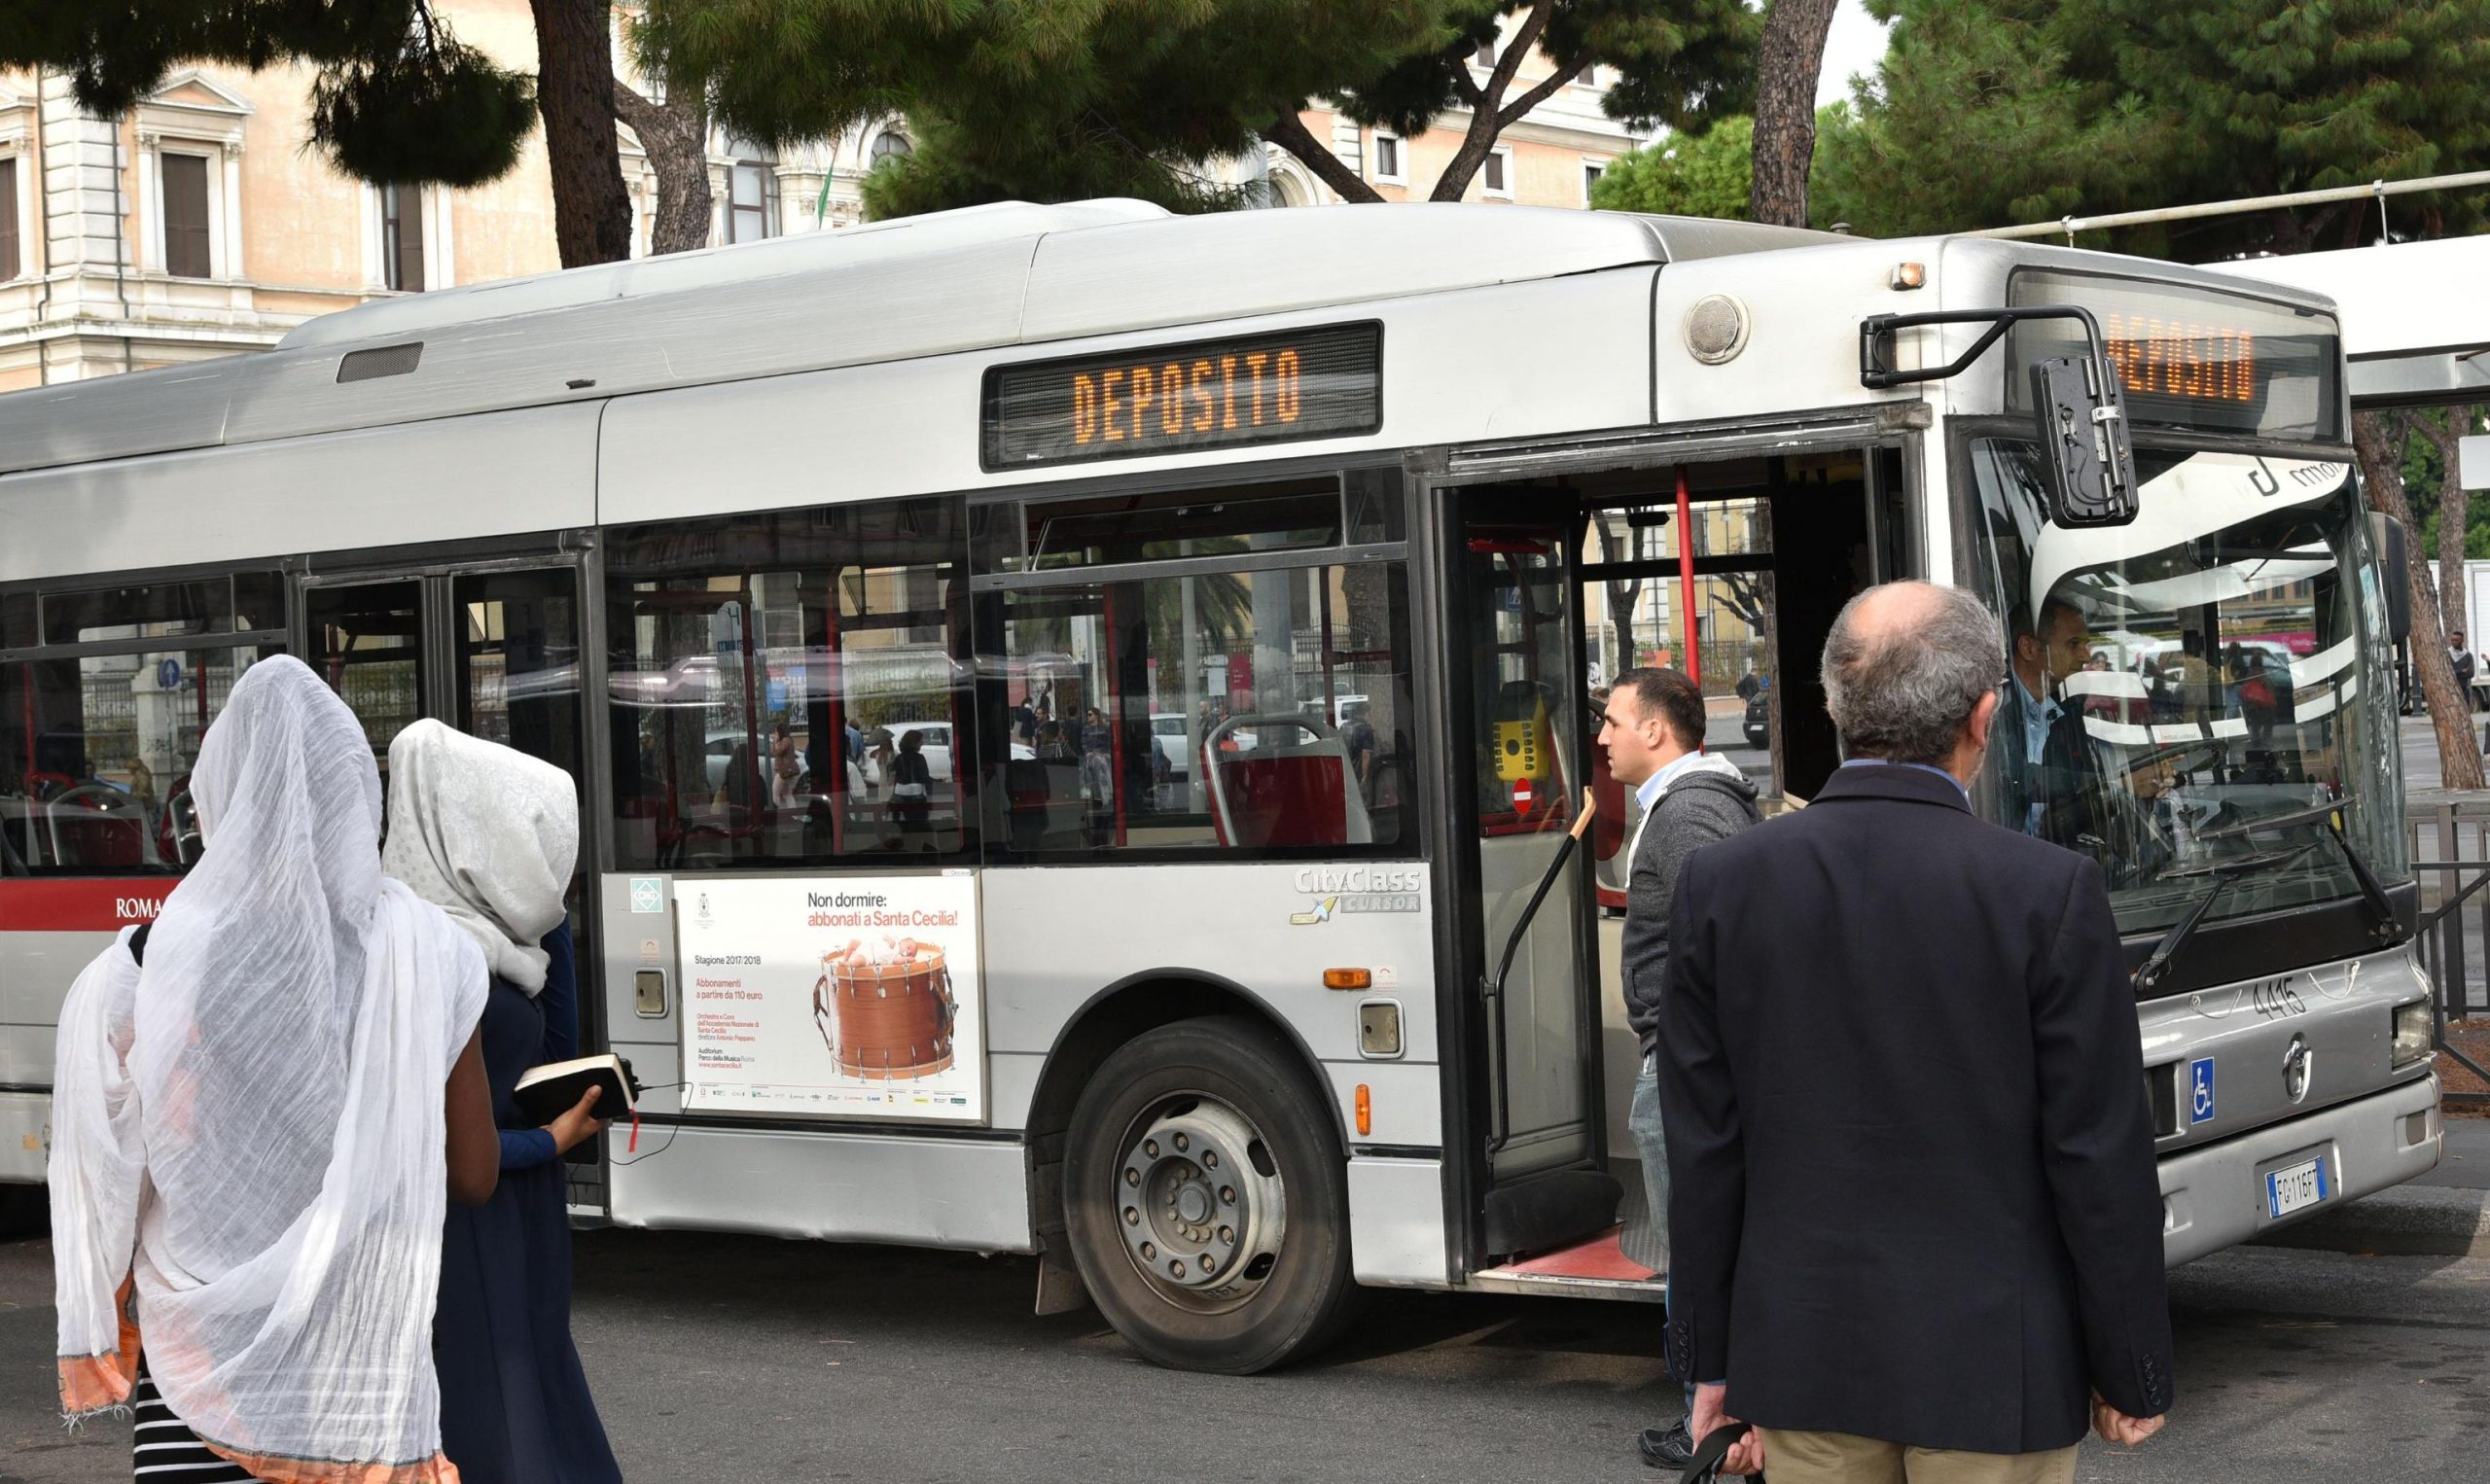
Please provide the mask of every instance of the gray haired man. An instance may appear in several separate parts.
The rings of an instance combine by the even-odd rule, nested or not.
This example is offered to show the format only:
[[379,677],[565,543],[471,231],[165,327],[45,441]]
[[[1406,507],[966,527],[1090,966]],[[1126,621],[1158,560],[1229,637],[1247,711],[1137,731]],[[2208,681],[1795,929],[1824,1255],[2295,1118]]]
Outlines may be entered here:
[[2134,1004],[2100,866],[2087,858],[1978,818],[1967,794],[1995,729],[2005,659],[1997,619],[1964,590],[1904,582],[1868,590],[1842,610],[1823,654],[1826,699],[1850,758],[1800,815],[1702,850],[1681,874],[1671,916],[1669,980],[1661,1003],[1659,1090],[1671,1166],[1671,1364],[1698,1383],[1692,1429],[1698,1437],[1735,1415],[1757,1425],[1726,1460],[1732,1473],[1768,1466],[1777,1484],[2067,1484],[2087,1421],[2109,1440],[2130,1445],[2152,1433],[2174,1396],[2174,1367],[2162,1264],[2161,1209]]

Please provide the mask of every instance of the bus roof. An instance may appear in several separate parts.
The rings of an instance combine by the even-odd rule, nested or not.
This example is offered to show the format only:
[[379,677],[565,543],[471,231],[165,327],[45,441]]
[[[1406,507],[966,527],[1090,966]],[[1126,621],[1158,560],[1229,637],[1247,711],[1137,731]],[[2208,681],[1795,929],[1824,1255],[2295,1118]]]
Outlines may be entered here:
[[2267,258],[2218,265],[2223,271],[2321,294],[2336,301],[2350,371],[2350,392],[2355,406],[2471,401],[2490,397],[2490,355],[2478,355],[2490,345],[2490,234]]
[[0,396],[0,474],[809,371],[1221,320],[1849,239],[1756,224],[1560,209],[1425,203],[1381,210],[1265,210],[1178,218],[1145,202],[1110,199],[1049,206],[1014,202],[384,300],[303,323],[270,352]]

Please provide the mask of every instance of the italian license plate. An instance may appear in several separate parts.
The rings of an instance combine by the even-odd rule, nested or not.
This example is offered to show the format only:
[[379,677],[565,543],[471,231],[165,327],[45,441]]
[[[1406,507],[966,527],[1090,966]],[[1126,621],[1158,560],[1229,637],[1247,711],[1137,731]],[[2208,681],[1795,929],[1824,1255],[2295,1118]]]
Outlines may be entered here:
[[2265,1177],[2271,1218],[2278,1219],[2322,1203],[2330,1193],[2323,1158],[2319,1158],[2272,1172]]

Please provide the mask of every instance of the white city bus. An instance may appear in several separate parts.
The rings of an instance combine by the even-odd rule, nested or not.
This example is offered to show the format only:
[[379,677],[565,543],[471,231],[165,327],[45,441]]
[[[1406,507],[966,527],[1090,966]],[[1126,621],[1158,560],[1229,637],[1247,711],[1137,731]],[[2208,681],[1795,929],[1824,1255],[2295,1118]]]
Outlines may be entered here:
[[[186,769],[233,675],[267,653],[299,654],[357,706],[375,750],[427,715],[552,759],[579,778],[586,835],[575,909],[589,1037],[635,1063],[642,1119],[576,1171],[581,1214],[634,1227],[700,1227],[1040,1254],[1039,1304],[1095,1303],[1143,1354],[1177,1366],[1254,1371],[1320,1344],[1359,1285],[1659,1297],[1623,1107],[1635,1059],[1591,878],[1631,826],[1614,806],[1527,911],[1586,799],[1618,796],[1591,749],[1586,676],[1661,654],[1771,678],[1761,749],[1725,703],[1719,737],[1780,809],[1809,797],[1838,760],[1812,670],[1830,618],[1861,585],[1909,575],[1974,586],[2002,616],[2079,614],[2103,656],[2059,688],[2096,763],[2034,809],[2000,766],[1978,791],[1986,813],[2101,858],[2135,964],[2173,1262],[2424,1172],[2441,1147],[2385,657],[2396,621],[2351,468],[2337,334],[2324,300],[2158,264],[1981,240],[1868,241],[1736,224],[1458,205],[1172,218],[1129,202],[997,207],[383,301],[304,324],[271,354],[9,396],[0,417],[0,1179],[40,1181],[53,1021],[63,989],[114,928],[149,917],[200,848]],[[2056,519],[2025,365],[2081,342],[2076,320],[2028,318],[1951,374],[1981,324],[1862,331],[1872,315],[2083,306],[2128,391],[2137,509],[2125,524]]]

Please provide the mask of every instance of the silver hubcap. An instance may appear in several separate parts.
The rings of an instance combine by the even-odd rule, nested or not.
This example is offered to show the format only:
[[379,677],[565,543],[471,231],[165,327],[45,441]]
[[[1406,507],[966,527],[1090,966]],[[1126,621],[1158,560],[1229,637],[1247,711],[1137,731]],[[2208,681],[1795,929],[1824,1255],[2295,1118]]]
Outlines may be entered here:
[[1253,1124],[1235,1110],[1214,1099],[1192,1095],[1176,1100],[1136,1123],[1118,1170],[1115,1201],[1120,1231],[1135,1267],[1161,1296],[1183,1307],[1212,1312],[1246,1302],[1267,1278],[1276,1262],[1285,1227],[1285,1193],[1275,1163]]

